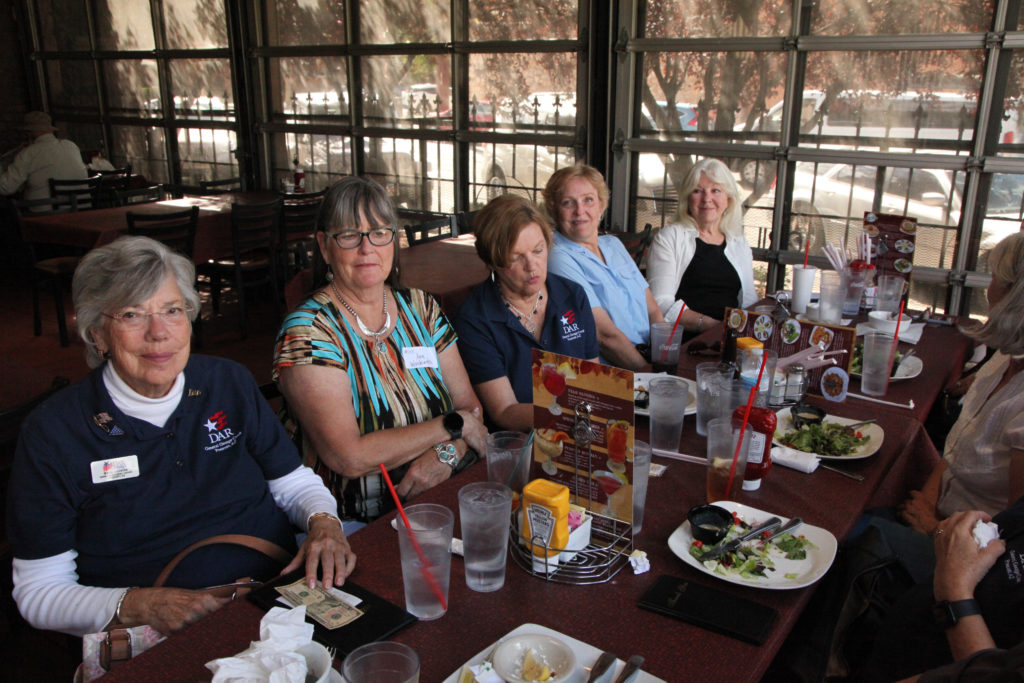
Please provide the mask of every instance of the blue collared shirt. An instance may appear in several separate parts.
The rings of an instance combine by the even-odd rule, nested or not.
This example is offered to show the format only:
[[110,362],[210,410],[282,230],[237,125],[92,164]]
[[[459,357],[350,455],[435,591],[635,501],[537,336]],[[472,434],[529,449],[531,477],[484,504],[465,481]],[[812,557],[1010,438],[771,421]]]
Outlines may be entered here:
[[646,296],[648,284],[620,240],[612,235],[601,235],[597,242],[606,262],[598,258],[587,248],[565,237],[560,233],[555,233],[553,246],[549,258],[548,270],[582,285],[592,308],[602,308],[621,332],[634,344],[649,343],[650,325]]

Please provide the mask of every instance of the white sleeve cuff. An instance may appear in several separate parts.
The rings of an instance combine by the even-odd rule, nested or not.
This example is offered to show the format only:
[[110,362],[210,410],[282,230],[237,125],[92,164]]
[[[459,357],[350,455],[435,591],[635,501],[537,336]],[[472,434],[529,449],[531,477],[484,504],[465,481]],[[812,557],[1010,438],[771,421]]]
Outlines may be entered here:
[[287,475],[268,481],[269,489],[277,505],[285,511],[293,525],[308,531],[308,521],[311,515],[321,512],[325,512],[337,517],[337,502],[318,475],[307,466],[301,466]]

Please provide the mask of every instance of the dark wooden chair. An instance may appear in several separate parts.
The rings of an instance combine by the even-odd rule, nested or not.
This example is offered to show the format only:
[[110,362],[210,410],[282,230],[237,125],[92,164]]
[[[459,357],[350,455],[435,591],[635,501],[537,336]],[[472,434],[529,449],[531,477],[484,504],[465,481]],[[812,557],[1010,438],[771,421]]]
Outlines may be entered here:
[[199,210],[196,205],[179,211],[156,213],[127,211],[126,216],[128,227],[128,234],[146,236],[156,240],[183,254],[192,260],[194,252],[195,237],[198,223]]
[[304,193],[282,193],[282,211],[280,237],[278,252],[281,282],[286,282],[298,271],[311,267],[313,251],[315,247],[314,235],[316,228],[316,222],[327,188],[318,192]]
[[449,216],[428,221],[415,225],[405,226],[407,240],[410,246],[446,238],[458,236],[459,232],[456,215]]
[[241,177],[229,177],[231,178],[218,179],[206,181],[200,181],[199,186],[202,194],[218,194],[241,190]]
[[123,190],[117,192],[117,205],[124,206],[162,201],[166,199],[166,193],[162,185],[154,185],[150,186]]
[[59,339],[62,347],[70,345],[64,305],[64,289],[71,279],[82,255],[79,250],[72,254],[60,253],[48,245],[38,244],[22,237],[20,215],[39,215],[65,213],[75,210],[77,199],[74,195],[30,200],[17,200],[11,203],[16,210],[12,212],[12,220],[16,239],[20,238],[24,257],[29,266],[33,308],[33,331],[35,336],[42,336],[42,319],[39,295],[42,287],[49,286],[52,290],[57,317]]
[[120,192],[127,191],[130,187],[132,168],[129,164],[122,168],[98,171],[93,175],[99,179],[95,194],[96,208],[106,208],[120,205],[118,196]]
[[456,214],[457,235],[470,234],[474,232],[474,221],[478,211],[465,211]]
[[228,279],[233,283],[238,299],[241,333],[243,338],[247,335],[246,289],[269,284],[271,288],[271,295],[277,316],[281,317],[280,292],[277,281],[276,255],[281,215],[281,198],[276,198],[270,202],[242,204],[237,202],[232,205],[231,221],[232,237],[232,257],[211,260],[198,266],[198,272],[209,277],[212,303],[215,312],[219,311],[221,279]]
[[74,202],[77,209],[82,210],[87,209],[100,208],[100,189],[102,181],[100,176],[94,176],[83,179],[49,179],[50,194],[52,198],[60,200],[64,203]]
[[644,261],[654,237],[652,229],[652,225],[648,222],[643,231],[632,233],[612,233],[622,242],[633,259],[641,270],[645,270]]

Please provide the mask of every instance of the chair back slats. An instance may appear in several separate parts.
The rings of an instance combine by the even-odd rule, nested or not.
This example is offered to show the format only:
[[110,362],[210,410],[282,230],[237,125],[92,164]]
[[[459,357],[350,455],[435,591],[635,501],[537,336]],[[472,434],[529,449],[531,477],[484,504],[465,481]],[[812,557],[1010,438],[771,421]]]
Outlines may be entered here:
[[191,260],[193,256],[199,210],[196,205],[179,211],[160,213],[141,213],[129,211],[126,215],[128,226],[128,234],[146,236],[156,240],[185,255]]
[[644,260],[653,240],[653,231],[652,226],[649,222],[645,227],[643,231],[635,233],[614,233],[624,246],[639,268],[643,269]]
[[233,246],[236,261],[248,256],[259,256],[271,258],[277,244],[281,213],[281,199],[277,198],[272,201],[255,204],[247,204],[237,203],[233,204],[231,217]]
[[74,201],[79,209],[99,208],[100,203],[99,199],[101,178],[98,176],[81,179],[49,179],[49,184],[51,197],[69,202]]
[[474,231],[474,227],[473,223],[478,211],[466,211],[455,214],[455,221],[457,228],[457,235],[472,234]]
[[417,225],[405,226],[406,237],[410,246],[441,239],[458,236],[457,218],[454,214],[446,217],[424,222]]
[[166,200],[166,193],[162,185],[155,185],[146,187],[122,190],[117,192],[117,201],[118,205],[123,206],[161,201]]
[[282,204],[281,239],[282,244],[287,244],[294,241],[311,239],[316,228],[316,220],[327,189],[318,192],[298,194],[281,194]]
[[212,194],[225,193],[241,189],[241,177],[229,177],[231,178],[218,179],[199,182],[199,187],[204,194]]

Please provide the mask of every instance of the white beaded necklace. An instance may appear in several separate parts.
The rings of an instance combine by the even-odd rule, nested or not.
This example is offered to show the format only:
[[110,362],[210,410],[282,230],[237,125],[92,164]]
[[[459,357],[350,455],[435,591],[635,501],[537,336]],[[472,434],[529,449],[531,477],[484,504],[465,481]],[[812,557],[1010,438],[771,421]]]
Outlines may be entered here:
[[357,324],[363,334],[373,338],[373,347],[379,353],[385,353],[386,349],[386,345],[380,338],[386,333],[390,326],[391,322],[390,314],[388,310],[387,289],[384,290],[383,301],[383,314],[385,317],[384,325],[378,330],[374,331],[368,328],[356,312],[340,294],[333,280],[330,284],[335,295],[348,312],[354,317]]

